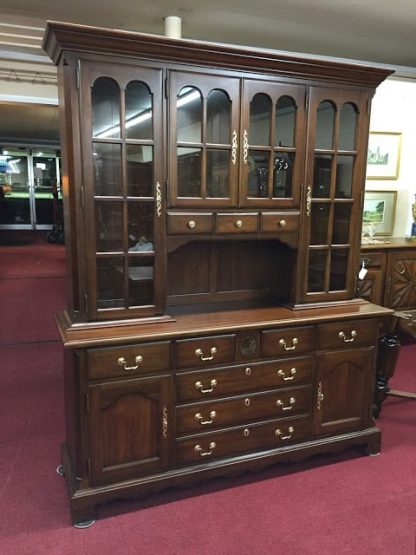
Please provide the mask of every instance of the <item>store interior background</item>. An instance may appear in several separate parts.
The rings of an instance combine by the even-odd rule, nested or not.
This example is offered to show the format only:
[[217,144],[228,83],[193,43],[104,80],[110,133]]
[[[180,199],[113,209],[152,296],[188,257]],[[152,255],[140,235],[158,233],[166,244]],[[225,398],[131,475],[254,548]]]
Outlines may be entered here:
[[[287,4],[262,1],[254,6],[248,1],[210,2],[209,9],[201,2],[182,1],[176,10],[165,0],[157,3],[145,1],[139,5],[128,0],[123,0],[115,11],[112,2],[102,2],[98,11],[91,0],[63,5],[46,0],[40,4],[19,0],[3,3],[0,29],[0,156],[11,147],[26,148],[35,156],[37,152],[45,150],[60,155],[57,78],[56,69],[41,49],[45,19],[51,19],[158,34],[164,34],[164,17],[170,15],[181,16],[183,37],[274,49],[323,57],[337,57],[343,59],[384,65],[394,68],[396,73],[378,88],[372,106],[370,131],[402,133],[400,169],[397,180],[367,180],[366,190],[398,191],[393,236],[402,237],[410,234],[412,219],[411,206],[415,199],[416,189],[413,166],[416,146],[416,54],[412,47],[416,25],[415,10],[410,10],[410,0],[400,0],[392,6],[381,5],[375,0],[360,2],[350,2],[315,0],[313,6],[306,0],[298,0]],[[46,227],[38,222],[38,230]],[[0,224],[0,229],[11,228]]]

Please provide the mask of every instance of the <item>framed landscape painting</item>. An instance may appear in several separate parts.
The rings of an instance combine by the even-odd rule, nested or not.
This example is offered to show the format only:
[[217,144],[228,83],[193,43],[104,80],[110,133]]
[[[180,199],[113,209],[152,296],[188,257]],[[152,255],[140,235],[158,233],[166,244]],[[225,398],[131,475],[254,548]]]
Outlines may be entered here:
[[393,233],[394,221],[397,195],[397,191],[366,191],[364,197],[363,220],[363,226],[371,226],[374,235],[392,235]]
[[401,138],[401,133],[389,132],[370,132],[369,137],[369,141],[367,157],[367,170],[366,179],[393,180],[398,179],[400,162]]

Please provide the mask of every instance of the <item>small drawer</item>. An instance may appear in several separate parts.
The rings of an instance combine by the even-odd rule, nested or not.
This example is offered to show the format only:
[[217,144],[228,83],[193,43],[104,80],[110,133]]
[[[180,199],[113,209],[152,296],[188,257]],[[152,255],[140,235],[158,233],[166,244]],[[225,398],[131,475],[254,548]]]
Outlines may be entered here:
[[311,386],[302,387],[263,392],[240,396],[224,400],[179,406],[176,411],[177,433],[181,435],[188,433],[201,433],[212,429],[229,427],[250,422],[310,412],[311,404]]
[[299,213],[287,212],[265,212],[261,214],[260,227],[262,233],[275,233],[277,232],[282,233],[298,232],[299,228]]
[[379,322],[372,320],[360,320],[356,321],[342,321],[334,323],[322,324],[317,327],[317,349],[323,350],[328,349],[351,348],[375,346],[378,339]]
[[168,213],[167,218],[167,228],[169,234],[178,235],[182,235],[211,234],[213,231],[213,213]]
[[362,251],[361,254],[361,262],[364,262],[364,264],[366,268],[380,267],[383,265],[383,253],[379,252],[370,252]]
[[256,213],[245,214],[241,213],[229,213],[227,214],[223,213],[221,214],[217,214],[216,223],[216,232],[220,234],[247,233],[257,233],[258,229],[258,214]]
[[170,342],[158,342],[156,343],[145,343],[114,348],[114,347],[94,349],[87,350],[86,356],[87,362],[87,370],[89,379],[102,379],[123,376],[123,377],[131,375],[135,377],[141,374],[152,372],[165,371],[170,368]]
[[177,373],[177,398],[178,402],[209,399],[231,395],[268,389],[273,389],[311,383],[313,362],[312,357],[302,357],[265,362],[250,363],[243,365],[182,373]]
[[263,331],[261,339],[261,354],[267,357],[279,355],[284,356],[294,355],[307,353],[313,350],[314,346],[314,327],[302,327],[300,328],[289,328],[277,330]]
[[258,424],[252,424],[231,429],[176,440],[176,463],[181,464],[196,462],[206,462],[211,459],[239,454],[257,449],[277,449],[291,443],[303,441],[309,437],[310,417],[305,417],[279,419]]
[[176,341],[176,366],[179,368],[188,368],[202,366],[211,366],[234,361],[235,355],[235,334],[226,335],[205,337],[181,340]]

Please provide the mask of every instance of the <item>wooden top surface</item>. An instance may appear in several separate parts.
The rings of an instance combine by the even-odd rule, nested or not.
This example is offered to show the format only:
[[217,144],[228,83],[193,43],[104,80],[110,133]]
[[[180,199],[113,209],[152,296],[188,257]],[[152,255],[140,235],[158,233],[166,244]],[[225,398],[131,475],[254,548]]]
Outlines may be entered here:
[[376,250],[395,249],[416,248],[416,241],[407,240],[403,237],[389,237],[377,238],[376,236],[375,240],[381,242],[377,243],[361,244],[361,250]]
[[296,309],[281,307],[272,307],[178,315],[174,320],[146,323],[139,320],[128,320],[99,323],[72,323],[67,312],[61,313],[57,316],[58,328],[65,346],[70,348],[98,345],[112,345],[147,340],[156,340],[170,338],[188,337],[254,329],[266,329],[322,323],[328,321],[344,320],[348,318],[360,319],[372,317],[384,317],[392,314],[393,310],[358,299],[353,302],[332,306]]

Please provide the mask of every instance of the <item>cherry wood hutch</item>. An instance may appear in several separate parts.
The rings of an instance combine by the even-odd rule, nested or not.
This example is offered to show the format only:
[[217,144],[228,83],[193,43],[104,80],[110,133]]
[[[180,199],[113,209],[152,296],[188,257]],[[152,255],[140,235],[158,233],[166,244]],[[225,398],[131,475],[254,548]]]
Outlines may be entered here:
[[104,501],[153,492],[167,486],[189,485],[208,478],[264,468],[276,462],[297,461],[312,455],[361,445],[369,455],[380,452],[380,432],[372,422],[376,347],[383,320],[393,311],[354,297],[360,258],[361,219],[370,105],[376,87],[390,72],[385,69],[290,56],[266,51],[60,23],[48,22],[43,46],[59,69],[60,105],[67,257],[70,278],[69,307],[56,318],[65,348],[66,440],[63,449],[63,466],[69,490],[72,522],[94,520],[96,506]]

